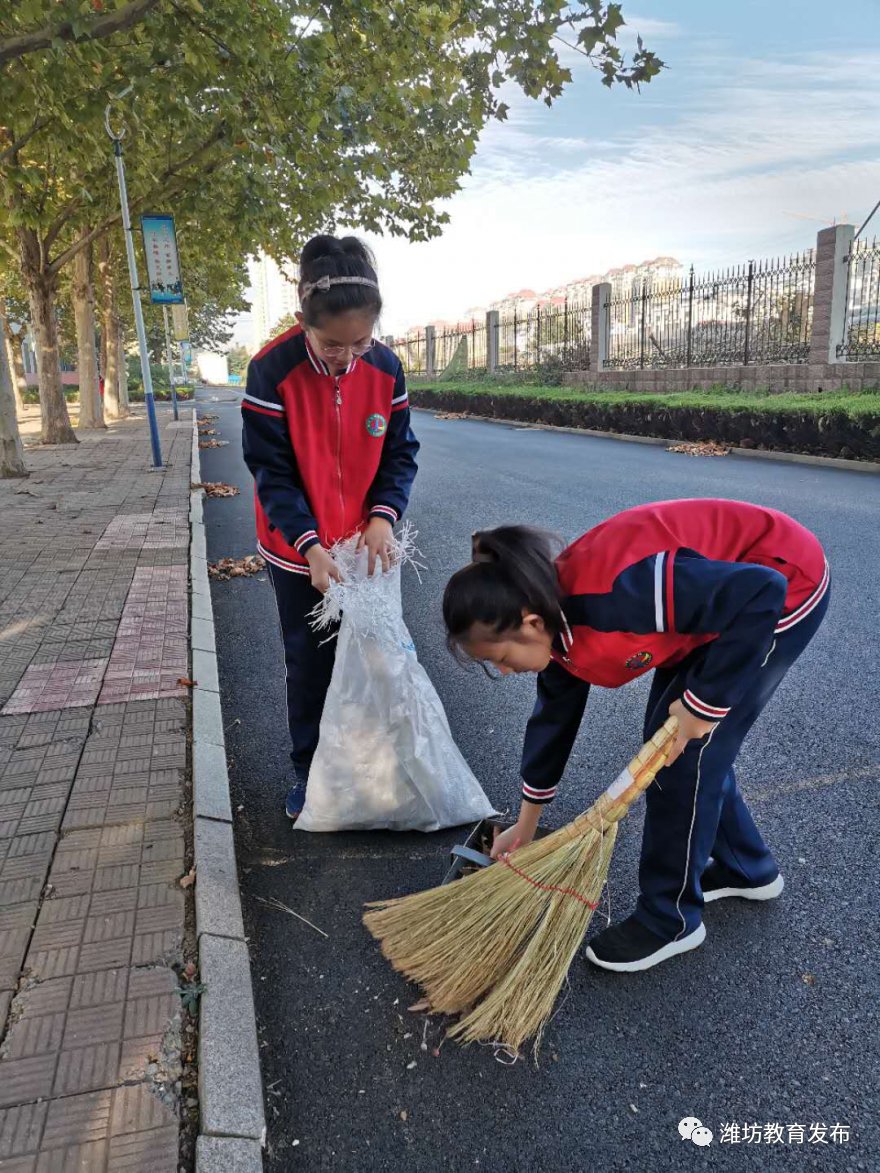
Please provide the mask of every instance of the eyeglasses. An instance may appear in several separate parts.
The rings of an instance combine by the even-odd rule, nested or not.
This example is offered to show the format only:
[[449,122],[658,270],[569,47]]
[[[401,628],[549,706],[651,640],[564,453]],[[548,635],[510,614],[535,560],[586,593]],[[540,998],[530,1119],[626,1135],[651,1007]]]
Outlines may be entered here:
[[312,336],[310,336],[314,346],[318,353],[323,357],[332,360],[338,360],[349,354],[354,358],[364,356],[374,345],[374,340],[372,339],[364,345],[352,346],[348,347],[344,346],[326,346],[321,344]]

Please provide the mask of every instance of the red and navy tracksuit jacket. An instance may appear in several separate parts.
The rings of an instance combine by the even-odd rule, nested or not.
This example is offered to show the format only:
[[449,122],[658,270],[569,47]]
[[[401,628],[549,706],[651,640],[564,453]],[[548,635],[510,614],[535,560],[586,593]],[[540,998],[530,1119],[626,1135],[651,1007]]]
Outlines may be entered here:
[[[773,509],[729,500],[700,499],[654,503],[627,510],[594,527],[561,553],[556,563],[562,601],[563,628],[554,645],[553,658],[570,674],[589,684],[616,688],[654,668],[672,667],[705,644],[706,653],[696,658],[685,676],[682,702],[692,714],[709,721],[721,721],[743,696],[768,654],[776,636],[790,630],[813,611],[829,588],[829,567],[819,540],[795,520]],[[536,804],[552,801],[568,755],[554,751],[551,713],[528,729],[523,759],[523,797]]]
[[309,574],[305,552],[319,542],[326,548],[362,528],[368,519],[377,515],[396,523],[404,513],[415,474],[418,444],[410,428],[410,411],[402,364],[389,348],[378,343],[335,376],[312,348],[305,333],[298,326],[268,343],[250,362],[242,408],[244,458],[255,479],[255,503],[258,550],[273,565],[294,573]]

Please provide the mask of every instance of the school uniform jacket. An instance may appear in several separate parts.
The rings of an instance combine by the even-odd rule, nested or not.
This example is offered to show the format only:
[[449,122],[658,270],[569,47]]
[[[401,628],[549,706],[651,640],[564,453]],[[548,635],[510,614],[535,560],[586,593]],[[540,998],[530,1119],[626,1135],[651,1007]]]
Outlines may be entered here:
[[311,346],[305,333],[298,326],[268,343],[249,363],[246,390],[242,404],[244,458],[254,477],[256,523],[259,553],[271,564],[294,573],[309,574],[305,553],[319,542],[326,548],[362,528],[369,518],[382,517],[394,523],[403,516],[416,470],[417,442],[411,430],[408,398],[402,364],[390,349],[378,342],[363,356],[355,359],[341,375],[333,375]]
[[[746,691],[772,647],[773,640],[809,616],[829,587],[829,566],[816,536],[788,516],[772,509],[735,501],[703,499],[654,503],[628,510],[596,526],[562,552],[557,561],[564,624],[553,648],[553,659],[571,675],[587,683],[615,689],[654,668],[675,666],[697,648],[707,644],[706,654],[696,658],[685,676],[682,703],[693,714],[707,721],[721,721]],[[540,804],[552,801],[571,746],[561,751],[551,704],[539,702],[527,732],[523,760],[524,798]]]

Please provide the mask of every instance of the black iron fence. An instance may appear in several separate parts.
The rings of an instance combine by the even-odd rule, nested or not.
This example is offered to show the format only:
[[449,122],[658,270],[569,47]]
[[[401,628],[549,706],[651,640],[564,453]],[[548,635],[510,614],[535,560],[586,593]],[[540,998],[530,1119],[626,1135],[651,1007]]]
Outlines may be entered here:
[[423,375],[427,373],[427,350],[425,333],[420,333],[393,341],[393,349],[400,359],[406,373],[410,375]]
[[546,368],[562,370],[584,370],[589,368],[592,312],[590,303],[566,302],[545,307],[537,306],[527,312],[513,311],[512,315],[500,317],[495,327],[496,339],[496,365],[500,370],[513,371]]
[[434,351],[434,368],[437,373],[450,372],[461,372],[471,370],[486,370],[488,365],[486,322],[473,321],[459,328],[435,332]]
[[[491,340],[485,322],[474,321],[457,328],[438,331],[434,333],[432,374],[488,370],[490,342],[494,345],[495,369],[502,371],[526,371],[530,369],[586,370],[589,366],[592,313],[590,303],[566,303],[558,305],[534,308],[526,312],[515,310],[502,316],[491,327]],[[427,374],[428,344],[424,332],[394,341],[394,347],[409,375]]]
[[880,242],[876,238],[872,241],[854,241],[847,259],[848,270],[847,303],[843,340],[838,347],[838,356],[850,360],[876,359],[880,354]]
[[[603,307],[608,333],[604,370],[806,363],[809,359],[813,320],[816,259],[812,249],[786,257],[760,261],[705,274],[688,273],[660,284],[648,279],[614,287]],[[507,372],[588,370],[591,362],[592,302],[577,300],[513,310],[489,317],[489,325],[479,320],[434,332],[432,347],[428,333],[419,331],[393,343],[409,375],[495,370]],[[845,325],[837,340],[837,357],[852,361],[880,358],[880,239],[854,242],[846,259],[848,280]]]
[[783,259],[755,262],[714,273],[695,275],[693,267],[685,277],[654,286],[645,281],[612,295],[605,305],[609,323],[607,369],[682,368],[698,366],[807,362],[811,338],[815,260],[812,250]]

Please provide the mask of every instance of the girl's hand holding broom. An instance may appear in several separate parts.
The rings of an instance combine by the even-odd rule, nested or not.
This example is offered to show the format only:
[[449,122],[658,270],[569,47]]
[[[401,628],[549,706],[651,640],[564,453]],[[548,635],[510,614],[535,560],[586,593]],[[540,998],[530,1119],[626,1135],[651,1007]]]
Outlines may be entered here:
[[[543,809],[541,805],[523,800],[518,821],[514,826],[496,835],[491,850],[491,858],[496,861],[500,856],[509,854],[533,841]],[[694,715],[677,699],[669,708],[669,716],[678,718],[678,729],[666,764],[670,765],[683,753],[690,740],[700,740],[712,731],[716,723],[703,720]]]

